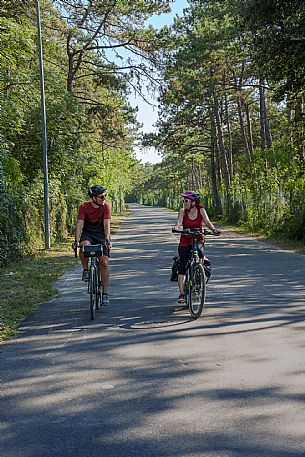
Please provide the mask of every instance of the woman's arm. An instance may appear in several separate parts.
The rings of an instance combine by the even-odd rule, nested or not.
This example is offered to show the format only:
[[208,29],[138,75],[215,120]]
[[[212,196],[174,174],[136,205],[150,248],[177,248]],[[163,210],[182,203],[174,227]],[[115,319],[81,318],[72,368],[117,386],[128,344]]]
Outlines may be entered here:
[[173,228],[177,230],[181,230],[183,227],[183,222],[184,210],[182,207],[179,211],[177,220],[176,224]]
[[211,221],[210,220],[206,211],[202,206],[200,209],[200,213],[203,219],[205,226],[211,230],[212,231],[216,233],[221,233],[221,230],[215,228]]

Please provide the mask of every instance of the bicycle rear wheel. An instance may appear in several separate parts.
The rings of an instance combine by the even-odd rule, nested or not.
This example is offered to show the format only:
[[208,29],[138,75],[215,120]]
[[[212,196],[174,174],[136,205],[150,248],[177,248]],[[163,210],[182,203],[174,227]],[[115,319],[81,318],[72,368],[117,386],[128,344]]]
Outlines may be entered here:
[[99,264],[97,264],[96,269],[96,309],[100,309],[101,305],[101,298],[102,292],[101,294],[102,287],[101,276]]
[[92,265],[90,269],[89,283],[90,303],[90,308],[91,320],[95,319],[96,307],[96,288],[97,290],[96,283],[96,268]]
[[206,291],[205,275],[203,267],[201,264],[195,264],[191,266],[189,277],[187,296],[189,309],[192,317],[196,319],[200,316],[204,307],[205,301],[205,289]]

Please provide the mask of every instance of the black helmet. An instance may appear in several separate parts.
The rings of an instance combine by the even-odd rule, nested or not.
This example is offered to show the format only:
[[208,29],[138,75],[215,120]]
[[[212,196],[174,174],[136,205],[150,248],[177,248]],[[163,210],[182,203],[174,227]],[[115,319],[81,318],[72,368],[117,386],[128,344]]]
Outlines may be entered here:
[[97,196],[98,195],[103,194],[106,190],[107,189],[102,186],[97,185],[91,186],[88,191],[89,197]]

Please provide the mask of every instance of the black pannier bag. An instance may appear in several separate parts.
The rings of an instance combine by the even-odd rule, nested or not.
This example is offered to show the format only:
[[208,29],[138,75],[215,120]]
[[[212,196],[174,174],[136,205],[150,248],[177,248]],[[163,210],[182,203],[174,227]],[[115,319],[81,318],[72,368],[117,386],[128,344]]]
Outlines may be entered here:
[[203,264],[204,268],[206,277],[207,278],[207,282],[208,282],[211,276],[211,274],[212,268],[211,263],[208,258],[205,257],[204,260],[204,266]]
[[99,257],[103,255],[103,245],[99,244],[95,245],[91,245],[83,246],[83,251],[84,257]]
[[173,282],[177,282],[178,280],[178,271],[180,263],[180,259],[179,256],[174,256],[173,259],[172,272],[170,277],[170,281]]

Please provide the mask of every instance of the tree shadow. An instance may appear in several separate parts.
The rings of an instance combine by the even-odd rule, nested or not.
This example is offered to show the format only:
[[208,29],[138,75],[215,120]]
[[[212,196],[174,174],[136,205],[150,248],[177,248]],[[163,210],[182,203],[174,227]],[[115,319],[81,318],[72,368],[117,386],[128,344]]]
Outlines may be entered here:
[[[203,318],[193,321],[186,310],[176,306],[177,285],[169,282],[171,258],[176,252],[175,239],[168,234],[174,218],[167,211],[136,207],[134,218],[126,221],[115,237],[111,263],[111,306],[100,309],[94,322],[90,320],[89,303],[85,285],[80,281],[81,271],[80,267],[65,274],[57,285],[61,291],[61,296],[41,305],[39,311],[25,321],[20,331],[20,336],[2,348],[1,359],[2,406],[0,416],[2,426],[1,441],[4,456],[40,457],[45,456],[178,456],[304,457],[305,435],[303,424],[305,373],[301,364],[304,348],[301,337],[293,339],[292,332],[304,335],[304,259],[255,242],[225,234],[223,239],[208,240],[206,248],[213,263],[213,274],[207,293],[208,305]],[[270,343],[270,334],[281,351],[285,338],[289,343],[286,354],[277,354],[273,347],[255,347],[259,340]],[[272,364],[271,357],[282,363]],[[257,369],[262,373],[255,378]]]

